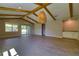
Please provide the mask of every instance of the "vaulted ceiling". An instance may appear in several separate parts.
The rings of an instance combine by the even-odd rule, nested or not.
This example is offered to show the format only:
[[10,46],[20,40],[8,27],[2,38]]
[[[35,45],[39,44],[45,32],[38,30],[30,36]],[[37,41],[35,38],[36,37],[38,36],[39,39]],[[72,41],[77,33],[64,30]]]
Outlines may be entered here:
[[78,18],[79,14],[79,4],[77,3],[70,4],[72,3],[68,4],[70,3],[50,3],[52,4],[48,3],[43,3],[45,4],[37,3],[0,3],[0,18],[23,18],[28,20],[34,23],[39,23],[37,22],[38,18],[37,20],[37,14],[41,11],[45,11],[47,15],[48,13],[52,19],[55,20],[66,19],[70,17],[74,17]]

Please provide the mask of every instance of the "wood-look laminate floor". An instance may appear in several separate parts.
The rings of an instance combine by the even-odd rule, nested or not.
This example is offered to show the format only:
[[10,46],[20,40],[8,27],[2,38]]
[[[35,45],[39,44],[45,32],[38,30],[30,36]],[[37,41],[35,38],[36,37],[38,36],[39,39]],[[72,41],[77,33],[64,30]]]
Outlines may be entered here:
[[74,39],[75,40],[71,39],[61,39],[49,37],[35,36],[23,36],[21,37],[11,38],[7,39],[3,40],[5,39],[0,39],[0,55],[2,55],[2,52],[8,50],[12,48],[15,48],[16,52],[17,50],[18,55],[23,56],[73,56],[71,55],[75,56],[79,56],[79,41]]

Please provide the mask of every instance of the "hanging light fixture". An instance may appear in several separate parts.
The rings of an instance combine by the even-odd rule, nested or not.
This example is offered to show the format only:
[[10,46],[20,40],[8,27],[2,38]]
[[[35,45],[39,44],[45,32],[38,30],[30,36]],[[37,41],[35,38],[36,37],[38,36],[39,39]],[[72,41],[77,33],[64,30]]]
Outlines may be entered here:
[[44,11],[41,11],[38,15],[38,22],[41,24],[45,24],[46,22],[46,15]]

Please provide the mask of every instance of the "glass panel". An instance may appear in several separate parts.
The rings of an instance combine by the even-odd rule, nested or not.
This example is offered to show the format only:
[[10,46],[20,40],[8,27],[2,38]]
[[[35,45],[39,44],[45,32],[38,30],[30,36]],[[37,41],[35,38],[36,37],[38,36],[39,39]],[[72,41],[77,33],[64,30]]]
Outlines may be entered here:
[[10,24],[5,24],[5,31],[7,32],[11,32],[12,30],[12,25]]
[[27,32],[26,30],[27,34],[30,34],[30,26],[27,26]]
[[18,31],[18,25],[14,24],[11,24],[5,23],[5,31],[8,32],[14,32]]
[[21,34],[26,34],[26,25],[22,25],[21,28]]
[[30,26],[26,25],[21,25],[21,34],[25,34],[29,35],[30,33]]
[[22,29],[26,29],[26,25],[22,25]]
[[18,31],[18,25],[13,24],[13,32]]

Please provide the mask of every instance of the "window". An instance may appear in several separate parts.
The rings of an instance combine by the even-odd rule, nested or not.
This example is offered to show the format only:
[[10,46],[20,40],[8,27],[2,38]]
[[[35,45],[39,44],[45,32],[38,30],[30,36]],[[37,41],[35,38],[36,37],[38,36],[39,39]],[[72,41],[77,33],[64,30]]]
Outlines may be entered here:
[[10,24],[5,24],[5,31],[8,32],[12,32],[12,25]]
[[18,31],[18,25],[14,24],[5,23],[5,31],[8,32],[14,32]]
[[21,34],[25,34],[29,35],[30,33],[30,29],[31,29],[29,25],[21,25]]
[[18,25],[13,24],[13,30],[12,28],[13,32],[18,31]]

